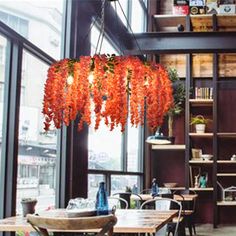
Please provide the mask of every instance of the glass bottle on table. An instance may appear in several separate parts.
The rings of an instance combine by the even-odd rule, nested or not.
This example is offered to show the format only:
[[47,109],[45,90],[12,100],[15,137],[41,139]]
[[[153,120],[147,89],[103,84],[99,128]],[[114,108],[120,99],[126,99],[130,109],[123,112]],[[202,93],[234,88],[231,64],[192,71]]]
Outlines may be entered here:
[[156,178],[153,178],[152,183],[151,189],[151,193],[153,197],[157,195],[158,193],[158,186],[156,180]]
[[104,182],[100,182],[99,184],[99,188],[96,196],[96,204],[95,206],[97,211],[97,215],[107,215],[108,213],[108,202],[107,193],[105,188],[105,184]]

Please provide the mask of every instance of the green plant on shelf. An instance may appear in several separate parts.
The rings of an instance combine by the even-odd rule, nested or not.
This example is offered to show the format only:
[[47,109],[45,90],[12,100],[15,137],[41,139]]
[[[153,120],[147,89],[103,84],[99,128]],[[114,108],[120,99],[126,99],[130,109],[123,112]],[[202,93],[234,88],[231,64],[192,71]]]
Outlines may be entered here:
[[201,115],[197,115],[197,116],[191,118],[190,126],[191,125],[195,125],[196,133],[203,134],[201,133],[205,133],[206,124],[210,121],[212,120],[208,119],[204,118],[205,117]]
[[212,120],[208,119],[204,118],[205,117],[201,115],[197,115],[197,116],[191,118],[190,126],[191,125],[192,125],[196,124],[194,125],[199,124],[205,124],[205,125]]

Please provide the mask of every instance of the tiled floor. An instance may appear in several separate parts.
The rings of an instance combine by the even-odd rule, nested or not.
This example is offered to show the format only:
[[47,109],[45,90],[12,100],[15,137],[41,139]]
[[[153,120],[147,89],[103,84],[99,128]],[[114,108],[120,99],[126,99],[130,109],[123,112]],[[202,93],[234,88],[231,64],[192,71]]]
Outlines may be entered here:
[[[214,229],[211,224],[207,224],[203,225],[197,225],[196,229],[197,231],[197,236],[236,236],[236,225],[224,226],[226,225],[222,226],[220,225],[218,228]],[[188,231],[186,228],[186,232],[188,236]]]

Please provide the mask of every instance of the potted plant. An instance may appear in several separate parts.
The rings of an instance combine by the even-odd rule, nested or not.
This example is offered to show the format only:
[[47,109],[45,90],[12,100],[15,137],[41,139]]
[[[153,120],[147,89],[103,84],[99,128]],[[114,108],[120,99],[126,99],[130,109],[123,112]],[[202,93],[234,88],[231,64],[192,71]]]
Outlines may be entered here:
[[205,118],[201,115],[197,115],[197,116],[191,118],[190,126],[191,125],[195,125],[196,133],[205,133],[206,124],[211,120]]
[[35,213],[35,206],[37,202],[37,199],[33,198],[22,198],[21,201],[23,212],[23,214],[24,218],[27,214],[31,214]]
[[176,69],[174,68],[169,68],[168,70],[169,78],[172,83],[173,93],[173,104],[170,108],[167,114],[168,116],[168,135],[170,140],[174,140],[173,135],[173,126],[174,116],[181,114],[181,113],[183,110],[183,103],[185,100],[185,87],[183,82],[181,82]]

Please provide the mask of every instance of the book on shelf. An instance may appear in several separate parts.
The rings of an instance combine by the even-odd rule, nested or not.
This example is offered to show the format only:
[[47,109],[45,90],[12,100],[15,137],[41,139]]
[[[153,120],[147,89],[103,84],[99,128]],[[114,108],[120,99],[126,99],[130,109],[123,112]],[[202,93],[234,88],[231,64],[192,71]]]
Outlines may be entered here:
[[213,88],[211,87],[195,87],[195,99],[213,99]]

